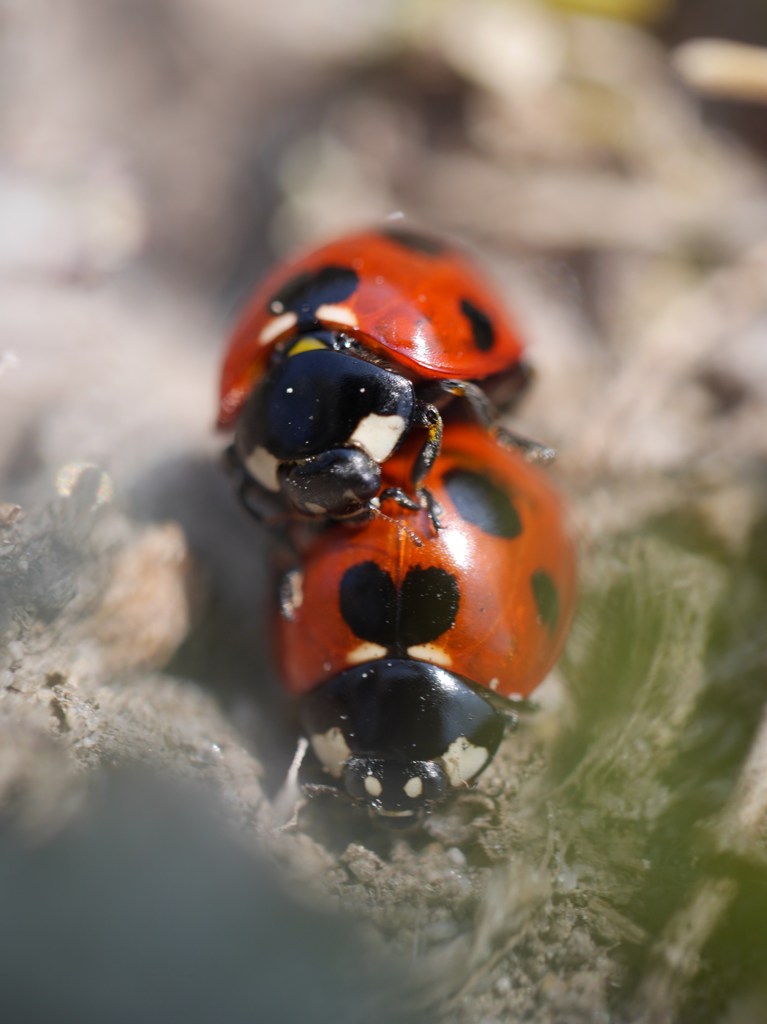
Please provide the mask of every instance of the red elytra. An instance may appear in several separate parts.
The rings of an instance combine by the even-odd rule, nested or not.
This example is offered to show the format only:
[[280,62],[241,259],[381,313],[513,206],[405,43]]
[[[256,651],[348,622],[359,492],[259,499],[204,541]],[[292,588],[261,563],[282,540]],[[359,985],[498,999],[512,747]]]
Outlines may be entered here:
[[311,329],[312,325],[345,332],[412,380],[451,379],[476,381],[512,370],[519,363],[524,346],[506,308],[467,258],[451,246],[394,224],[349,235],[281,264],[256,290],[234,331],[225,357],[221,380],[218,425],[222,428],[232,426],[250,392],[264,373],[275,346],[298,329]]
[[[561,498],[545,472],[526,462],[516,450],[501,447],[489,432],[474,423],[455,423],[446,428],[441,455],[430,476],[430,490],[443,509],[440,531],[436,531],[426,512],[402,510],[393,502],[384,502],[385,517],[375,517],[353,531],[341,526],[330,527],[306,551],[299,577],[293,579],[294,600],[283,609],[278,628],[279,657],[285,684],[294,694],[302,694],[355,665],[385,657],[404,657],[436,664],[502,696],[528,696],[542,680],[558,658],[574,613],[577,562]],[[387,483],[399,486],[407,476],[410,457],[406,448],[386,465]]]

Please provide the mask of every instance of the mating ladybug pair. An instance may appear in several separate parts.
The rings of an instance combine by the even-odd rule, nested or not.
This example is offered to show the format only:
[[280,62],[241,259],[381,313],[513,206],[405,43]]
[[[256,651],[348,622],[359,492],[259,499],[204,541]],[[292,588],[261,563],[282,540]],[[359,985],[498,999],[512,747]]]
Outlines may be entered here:
[[546,460],[548,449],[492,429],[495,406],[508,406],[526,381],[520,340],[500,304],[464,257],[446,245],[401,227],[387,227],[341,239],[280,268],[258,289],[232,339],[223,368],[219,426],[235,430],[230,456],[245,504],[259,519],[282,526],[296,549],[296,561],[281,581],[278,643],[285,684],[295,694],[316,765],[327,784],[391,824],[409,824],[448,794],[473,782],[490,762],[513,715],[510,698],[526,697],[549,671],[560,651],[571,618],[575,586],[574,554],[557,493],[533,460]]

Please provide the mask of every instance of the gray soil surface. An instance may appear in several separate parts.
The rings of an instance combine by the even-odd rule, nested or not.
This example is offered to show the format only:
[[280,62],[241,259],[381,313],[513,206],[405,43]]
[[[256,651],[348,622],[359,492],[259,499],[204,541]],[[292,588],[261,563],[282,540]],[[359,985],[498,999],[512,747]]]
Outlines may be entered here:
[[[84,0],[48,5],[37,0],[7,9],[0,41],[6,109],[0,124],[0,208],[4,213],[0,294],[0,841],[44,849],[89,813],[104,778],[117,767],[141,765],[162,786],[172,779],[199,795],[201,821],[212,798],[224,837],[316,917],[314,945],[322,958],[325,914],[345,914],[366,963],[400,975],[396,990],[369,983],[383,1017],[481,1024],[584,1022],[748,1024],[765,1019],[767,746],[764,617],[767,588],[767,182],[762,161],[737,121],[718,128],[673,75],[667,49],[643,27],[525,3],[414,5],[410,16],[394,3],[254,5],[237,0],[137,4]],[[304,242],[397,212],[467,242],[494,275],[525,331],[537,379],[512,426],[559,448],[553,474],[570,499],[581,564],[579,611],[566,653],[481,781],[412,834],[388,835],[329,799],[287,805],[278,794],[297,740],[270,649],[271,543],[239,509],[217,458],[226,440],[213,434],[217,369],[231,314],[268,263]],[[313,958],[283,939],[298,993]],[[68,1019],[66,975],[59,979],[61,1020]],[[205,892],[207,863],[201,858],[195,888]],[[141,833],[141,801],[127,802]],[[75,883],[89,900],[87,871]]]

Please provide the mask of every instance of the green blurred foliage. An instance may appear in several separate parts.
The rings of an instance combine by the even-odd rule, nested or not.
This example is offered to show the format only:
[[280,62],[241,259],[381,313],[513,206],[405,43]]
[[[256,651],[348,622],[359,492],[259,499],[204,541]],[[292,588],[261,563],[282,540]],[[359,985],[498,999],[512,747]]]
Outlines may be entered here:
[[566,12],[600,16],[646,24],[656,22],[674,8],[676,0],[546,0],[554,7]]

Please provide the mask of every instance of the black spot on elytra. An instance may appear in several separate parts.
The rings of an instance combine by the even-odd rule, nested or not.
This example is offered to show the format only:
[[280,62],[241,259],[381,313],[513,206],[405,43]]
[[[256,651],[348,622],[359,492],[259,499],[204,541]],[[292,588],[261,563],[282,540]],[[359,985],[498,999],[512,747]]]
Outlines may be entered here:
[[385,227],[380,230],[380,234],[408,249],[427,255],[439,255],[447,251],[448,247],[444,242],[432,236],[411,229],[399,227]]
[[363,640],[378,644],[393,653],[404,653],[409,646],[430,643],[454,625],[460,601],[459,588],[456,578],[445,570],[436,567],[411,569],[407,574],[398,593],[391,576],[372,560],[353,566],[345,572],[340,585],[340,608],[342,616],[356,636]]
[[510,539],[518,536],[522,531],[521,519],[508,493],[481,474],[461,469],[453,469],[444,476],[444,483],[449,496],[459,515],[465,520],[489,535]]
[[277,316],[284,312],[295,312],[300,323],[313,321],[317,310],[320,306],[328,304],[334,305],[343,302],[356,290],[360,279],[352,268],[340,266],[325,266],[316,271],[306,271],[294,277],[273,294],[268,304],[270,313]]
[[456,577],[441,568],[412,568],[406,575],[401,592],[400,641],[405,648],[418,644],[428,643],[440,636],[454,625],[460,598]]
[[481,351],[488,351],[493,347],[495,340],[494,328],[490,317],[467,299],[462,299],[460,303],[461,312],[465,315],[469,322],[471,328],[473,341],[476,347]]
[[342,616],[356,636],[387,648],[391,647],[396,630],[397,597],[395,585],[390,575],[372,560],[353,566],[345,572],[340,585],[340,608]]
[[544,570],[536,570],[531,577],[531,585],[533,594],[538,611],[540,621],[553,631],[558,622],[560,605],[558,591],[550,575]]

